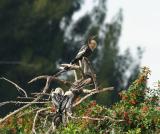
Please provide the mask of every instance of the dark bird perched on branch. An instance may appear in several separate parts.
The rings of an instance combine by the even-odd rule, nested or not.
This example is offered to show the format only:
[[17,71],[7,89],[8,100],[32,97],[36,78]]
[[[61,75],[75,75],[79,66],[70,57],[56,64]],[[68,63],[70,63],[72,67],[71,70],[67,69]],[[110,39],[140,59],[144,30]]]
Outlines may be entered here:
[[97,42],[93,39],[96,37],[92,37],[90,38],[89,39],[87,45],[83,45],[79,51],[78,52],[74,59],[71,61],[71,64],[76,64],[80,59],[81,61],[83,57],[89,57],[95,49],[97,46]]
[[56,88],[54,92],[53,90],[51,94],[52,102],[56,107],[57,111],[57,112],[62,113],[63,113],[65,109],[70,110],[73,98],[74,98],[74,94],[70,91],[66,91],[64,95],[64,91],[60,88]]
[[65,114],[66,112],[71,114],[71,109],[74,96],[74,94],[70,91],[65,92],[65,95],[62,89],[60,88],[56,88],[55,91],[54,90],[51,94],[52,99],[52,103],[55,105],[57,110],[56,109],[56,113],[53,118],[53,121],[56,126],[60,126],[58,125],[62,122],[63,123],[65,123]]
[[52,91],[51,94],[52,103],[54,104],[57,110],[60,108],[60,104],[63,99],[64,95],[64,91],[60,88],[59,87],[54,90],[56,91]]
[[[80,61],[81,61],[83,57],[89,57],[95,49],[97,46],[97,42],[94,40],[95,36],[91,37],[88,39],[88,40],[87,44],[82,46],[75,57],[71,62],[70,64],[76,64]],[[62,68],[54,73],[54,75],[55,77],[60,75],[60,74],[69,70],[69,68],[67,67],[63,67],[65,68]]]
[[74,96],[75,95],[71,92],[73,91],[68,91],[66,92],[65,92],[64,96],[60,104],[60,108],[59,111],[62,112],[66,111],[67,112],[71,113],[71,109]]

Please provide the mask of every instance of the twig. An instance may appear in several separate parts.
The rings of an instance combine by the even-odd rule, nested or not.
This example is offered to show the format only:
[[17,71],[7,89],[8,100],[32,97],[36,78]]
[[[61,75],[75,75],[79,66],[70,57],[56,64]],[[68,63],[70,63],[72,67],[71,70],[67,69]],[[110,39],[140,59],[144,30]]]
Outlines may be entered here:
[[43,127],[45,127],[48,119],[49,115],[47,115],[43,124]]
[[[30,104],[27,104],[22,107],[18,109],[13,112],[11,112],[11,113],[7,115],[3,118],[0,120],[0,125],[2,123],[7,119],[12,116],[25,109],[32,105],[32,103],[28,103]],[[46,93],[46,92],[48,89],[50,84],[50,80],[48,79],[51,77],[48,77],[44,88],[42,93]],[[41,99],[41,97],[44,95],[39,95],[39,96],[32,101],[32,102],[36,102]]]
[[33,95],[43,95],[50,96],[50,94],[46,93],[30,93]]
[[112,87],[108,87],[110,88],[104,88],[100,90],[96,90],[96,89],[91,90],[92,92],[86,95],[77,102],[74,104],[73,103],[73,107],[74,107],[78,105],[83,101],[89,97],[95,94],[107,91],[111,91],[115,89]]
[[32,133],[36,134],[36,128],[35,130],[36,124],[36,123],[38,116],[40,112],[48,110],[50,108],[46,107],[48,108],[44,108],[37,111],[33,121],[32,129]]
[[55,132],[56,128],[53,122],[52,123],[50,127],[46,133],[44,134],[52,134],[50,133]]
[[92,90],[84,89],[83,88],[83,93],[87,94],[93,92]]
[[17,99],[36,99],[33,97],[22,97],[18,96]]
[[29,97],[28,96],[25,90],[23,89],[15,83],[8,79],[4,77],[1,77],[0,79],[2,79],[12,84],[16,87],[19,92],[22,91],[24,93],[25,97]]
[[69,70],[74,70],[74,73],[75,81],[79,80],[78,79],[77,75],[76,70],[79,70],[84,78],[84,74],[81,66],[69,64],[61,64],[62,67],[67,67],[71,69]]
[[[31,100],[35,99],[35,97],[17,97],[17,99],[18,99]],[[49,101],[49,99],[41,99],[41,101]],[[32,93],[31,92],[31,94],[32,94]],[[46,93],[46,95],[47,95],[47,94]]]
[[33,113],[40,109],[41,108],[37,108],[33,109],[30,111],[25,112],[17,116],[19,117],[16,118],[19,118],[28,114]]
[[94,70],[90,62],[87,57],[84,57],[84,59],[87,63],[91,71],[91,75],[93,80],[94,86],[95,84],[95,89],[98,89],[97,85],[96,76],[94,72]]
[[71,69],[75,70],[80,69],[80,66],[76,65],[68,64],[61,64],[62,67],[69,67]]
[[76,117],[71,115],[67,115],[71,118],[74,119],[85,119],[99,121],[103,121],[108,119],[109,120],[113,122],[122,122],[125,120],[117,120],[112,118],[108,116],[104,116],[100,118],[92,117],[86,116],[80,117]]
[[4,106],[2,105],[11,104],[29,104],[27,103],[34,104],[45,104],[50,102],[27,102],[13,101],[7,101],[5,102],[0,102],[0,107]]
[[49,76],[52,82],[53,80],[56,81],[57,81],[66,85],[72,85],[72,83],[68,81],[59,79],[57,77],[45,75],[41,75],[43,76],[38,76],[34,78],[28,82],[29,84],[41,79],[47,79]]

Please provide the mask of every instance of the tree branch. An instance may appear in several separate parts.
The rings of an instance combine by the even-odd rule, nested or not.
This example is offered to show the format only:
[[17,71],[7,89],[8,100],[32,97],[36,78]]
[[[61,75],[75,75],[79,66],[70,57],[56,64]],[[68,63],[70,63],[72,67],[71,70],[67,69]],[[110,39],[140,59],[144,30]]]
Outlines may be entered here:
[[23,89],[15,83],[12,81],[4,77],[1,77],[0,79],[2,79],[12,84],[16,87],[19,92],[22,91],[24,93],[25,97],[29,97],[28,96],[25,90]]
[[35,104],[45,104],[50,102],[28,102],[14,101],[7,101],[5,102],[0,102],[0,107],[1,107],[7,104],[30,104],[28,103]]
[[113,122],[122,122],[125,120],[117,120],[112,118],[108,116],[104,116],[100,118],[92,117],[87,116],[77,117],[73,116],[69,114],[68,116],[73,119],[85,119],[99,121],[103,121],[108,119],[109,120]]
[[90,93],[86,95],[77,102],[74,104],[73,103],[73,107],[77,106],[78,105],[83,101],[89,97],[95,94],[107,91],[111,91],[115,89],[112,87],[108,87],[110,88],[104,88],[100,90],[96,90],[96,89],[91,90],[91,92]]
[[36,131],[35,126],[36,128],[36,123],[38,116],[40,112],[48,110],[50,107],[49,108],[47,107],[48,108],[43,108],[37,111],[33,121],[32,130],[33,133],[36,134]]
[[[0,123],[2,123],[7,119],[12,116],[23,110],[27,108],[33,104],[33,102],[38,102],[36,101],[40,100],[43,95],[38,95],[40,96],[36,96],[38,97],[36,98],[32,101],[30,102],[32,103],[27,104],[20,108],[16,110],[5,116],[5,117],[0,120]],[[44,88],[42,92],[42,93],[46,93],[47,89],[48,90],[50,83],[50,77],[48,77],[46,81],[45,87]]]
[[69,81],[58,79],[57,77],[45,75],[41,75],[43,76],[38,76],[34,78],[28,82],[29,84],[41,79],[47,79],[49,76],[51,81],[56,81],[66,85],[71,85],[73,84]]

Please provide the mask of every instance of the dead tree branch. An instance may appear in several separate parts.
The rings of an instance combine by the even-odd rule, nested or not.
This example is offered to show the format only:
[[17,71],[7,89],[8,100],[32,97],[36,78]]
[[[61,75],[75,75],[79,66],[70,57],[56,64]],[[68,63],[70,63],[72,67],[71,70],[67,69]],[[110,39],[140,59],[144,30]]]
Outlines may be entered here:
[[50,102],[28,102],[14,101],[7,101],[5,102],[0,102],[0,107],[1,107],[7,104],[30,104],[28,103],[35,104],[45,104]]
[[70,118],[75,119],[85,119],[89,120],[100,121],[109,120],[113,122],[124,122],[124,120],[117,120],[112,118],[108,116],[104,116],[99,118],[86,116],[79,117],[71,116],[73,115],[68,115]]
[[91,90],[91,92],[90,93],[86,95],[77,102],[74,104],[73,103],[73,107],[77,106],[78,105],[83,101],[89,97],[95,94],[107,91],[111,91],[115,89],[112,87],[108,87],[110,88],[104,88],[100,90],[96,90],[96,89]]
[[28,82],[29,84],[41,79],[45,79],[50,78],[51,81],[56,81],[66,85],[72,85],[72,82],[64,80],[62,80],[58,78],[53,76],[43,75],[42,76],[38,76],[34,78]]
[[19,92],[22,91],[24,93],[25,97],[29,97],[28,96],[25,90],[23,89],[15,83],[12,81],[4,77],[1,77],[0,79],[2,79],[12,84],[16,87]]
[[[29,107],[35,102],[39,101],[42,97],[44,95],[38,95],[40,96],[36,96],[38,97],[36,98],[32,101],[30,102],[32,103],[29,103],[18,109],[5,116],[5,117],[0,120],[0,123],[3,123],[5,120],[14,115],[25,109]],[[46,81],[45,87],[44,88],[42,92],[42,93],[46,93],[49,87],[50,83],[50,77],[48,77]]]
[[36,129],[35,126],[36,128],[36,123],[38,116],[40,112],[43,112],[49,109],[51,107],[47,108],[49,107],[45,108],[44,108],[37,111],[33,121],[32,129],[32,133],[36,134]]
[[81,67],[77,65],[67,64],[62,64],[59,66],[66,67],[67,67],[71,69],[72,70],[79,70],[80,68]]

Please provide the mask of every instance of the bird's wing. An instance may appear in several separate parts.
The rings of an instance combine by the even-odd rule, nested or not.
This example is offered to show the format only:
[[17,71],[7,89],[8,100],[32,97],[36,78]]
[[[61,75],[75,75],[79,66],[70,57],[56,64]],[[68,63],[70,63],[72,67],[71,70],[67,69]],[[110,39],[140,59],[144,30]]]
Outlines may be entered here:
[[80,50],[79,50],[77,54],[73,60],[71,62],[73,65],[76,61],[77,63],[77,60],[83,56],[86,51],[88,47],[87,45],[83,45]]
[[52,97],[52,101],[55,105],[55,106],[59,108],[60,103],[62,100],[63,99],[63,95],[62,95],[55,93],[54,93]]
[[86,51],[88,47],[87,45],[83,45],[76,56],[75,59],[77,59],[83,55]]
[[60,111],[63,112],[66,107],[67,103],[68,103],[70,98],[68,97],[70,96],[64,96],[62,102],[61,100]]

